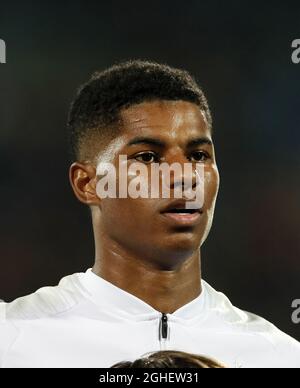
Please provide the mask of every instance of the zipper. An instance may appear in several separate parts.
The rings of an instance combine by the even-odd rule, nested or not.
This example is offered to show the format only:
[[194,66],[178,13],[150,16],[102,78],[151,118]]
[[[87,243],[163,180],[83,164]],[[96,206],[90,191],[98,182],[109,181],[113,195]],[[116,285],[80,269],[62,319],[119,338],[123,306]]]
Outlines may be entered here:
[[163,313],[161,315],[159,330],[159,339],[161,346],[161,350],[165,350],[166,340],[167,342],[168,337],[168,333],[169,329],[168,324],[168,319],[167,314]]

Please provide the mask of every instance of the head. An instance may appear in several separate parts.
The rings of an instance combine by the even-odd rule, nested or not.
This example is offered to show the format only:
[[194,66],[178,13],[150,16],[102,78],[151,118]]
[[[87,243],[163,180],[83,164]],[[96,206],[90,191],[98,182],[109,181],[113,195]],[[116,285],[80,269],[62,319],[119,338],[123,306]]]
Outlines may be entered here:
[[[212,123],[210,111],[204,94],[193,78],[185,71],[156,63],[141,61],[131,61],[116,65],[102,72],[95,73],[88,82],[80,88],[73,102],[69,116],[69,127],[73,157],[73,163],[70,168],[70,180],[75,194],[80,201],[91,208],[96,242],[105,239],[115,243],[158,266],[169,268],[180,264],[203,244],[211,227],[219,183],[219,176],[215,156],[212,134]],[[128,172],[129,167],[137,161],[149,173],[141,185],[146,184],[149,194],[151,190],[151,165],[165,163],[169,165],[176,163],[182,167],[188,163],[191,167],[191,184],[195,190],[197,184],[196,175],[196,164],[200,162],[204,172],[204,202],[199,209],[194,210],[185,215],[172,214],[185,207],[186,199],[174,200],[174,192],[178,178],[171,174],[169,182],[170,198],[131,197],[121,198],[118,188],[116,198],[101,198],[96,191],[100,178],[97,174],[97,167],[101,162],[110,163],[115,166],[117,175],[116,187],[119,187],[120,155],[127,157],[127,171],[121,173],[122,179],[126,181],[128,187],[139,174]],[[161,174],[159,184],[161,190],[163,177]]]
[[110,368],[205,368],[203,369],[213,368],[217,369],[226,368],[223,364],[213,359],[204,356],[192,354],[187,353],[179,351],[159,351],[143,357],[132,362],[128,361],[121,362],[114,365]]

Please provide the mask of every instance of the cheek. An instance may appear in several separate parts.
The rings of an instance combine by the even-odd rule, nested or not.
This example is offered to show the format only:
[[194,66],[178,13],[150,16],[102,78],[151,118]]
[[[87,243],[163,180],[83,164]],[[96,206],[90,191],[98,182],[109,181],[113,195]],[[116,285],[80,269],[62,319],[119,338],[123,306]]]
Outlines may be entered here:
[[107,230],[116,231],[120,231],[125,234],[131,231],[138,233],[145,229],[149,229],[153,215],[151,204],[148,203],[149,200],[141,199],[135,199],[128,198],[124,199],[104,199],[102,202],[102,223]]
[[218,193],[219,187],[219,180],[220,182],[219,173],[216,165],[206,170],[205,171],[204,191],[205,193],[205,202],[207,205],[209,207],[214,204],[215,201]]

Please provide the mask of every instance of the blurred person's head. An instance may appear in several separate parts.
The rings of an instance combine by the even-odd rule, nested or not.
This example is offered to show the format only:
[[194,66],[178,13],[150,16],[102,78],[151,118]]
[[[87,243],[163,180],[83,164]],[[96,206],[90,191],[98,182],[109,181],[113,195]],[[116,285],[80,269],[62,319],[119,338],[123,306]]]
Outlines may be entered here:
[[226,366],[218,361],[208,357],[200,355],[192,354],[180,351],[160,351],[149,354],[142,357],[134,361],[126,361],[115,364],[110,368],[206,368],[226,368]]

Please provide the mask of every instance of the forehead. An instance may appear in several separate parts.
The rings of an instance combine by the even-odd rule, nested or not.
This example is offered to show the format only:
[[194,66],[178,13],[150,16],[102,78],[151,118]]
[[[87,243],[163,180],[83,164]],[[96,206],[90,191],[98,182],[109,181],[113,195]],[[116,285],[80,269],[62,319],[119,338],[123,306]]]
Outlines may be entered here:
[[170,101],[160,101],[146,102],[134,105],[121,111],[122,129],[122,134],[129,138],[138,135],[155,135],[169,140],[188,137],[198,135],[205,135],[210,137],[210,131],[204,114],[196,104],[184,101]]

